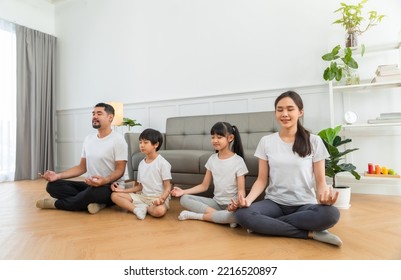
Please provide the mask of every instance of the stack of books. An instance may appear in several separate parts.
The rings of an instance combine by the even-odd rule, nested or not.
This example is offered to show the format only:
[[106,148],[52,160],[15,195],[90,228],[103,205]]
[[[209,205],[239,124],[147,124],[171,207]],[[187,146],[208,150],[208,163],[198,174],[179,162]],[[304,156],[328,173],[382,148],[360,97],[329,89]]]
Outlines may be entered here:
[[380,65],[377,67],[376,74],[375,78],[372,81],[372,83],[390,82],[395,81],[401,81],[401,69],[399,69],[397,64],[391,64],[389,65]]
[[381,113],[380,116],[375,119],[372,119],[368,120],[369,125],[370,124],[387,123],[401,123],[401,112],[394,112],[392,113]]

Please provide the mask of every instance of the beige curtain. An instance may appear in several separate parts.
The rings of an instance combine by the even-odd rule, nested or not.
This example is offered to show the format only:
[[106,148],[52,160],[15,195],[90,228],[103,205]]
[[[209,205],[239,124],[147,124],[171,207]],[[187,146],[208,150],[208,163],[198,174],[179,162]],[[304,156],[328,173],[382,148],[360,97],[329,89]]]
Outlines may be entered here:
[[16,27],[17,49],[17,127],[15,180],[30,179],[36,179],[38,172],[43,172],[48,169],[54,169],[55,155],[55,79],[56,37],[18,25]]

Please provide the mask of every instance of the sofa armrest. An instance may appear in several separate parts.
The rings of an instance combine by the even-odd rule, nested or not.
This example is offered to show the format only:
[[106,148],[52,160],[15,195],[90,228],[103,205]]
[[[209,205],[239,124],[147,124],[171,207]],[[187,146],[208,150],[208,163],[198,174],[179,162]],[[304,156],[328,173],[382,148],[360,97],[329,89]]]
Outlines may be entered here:
[[139,137],[140,133],[131,132],[127,132],[124,136],[128,146],[128,158],[127,167],[129,178],[132,180],[134,177],[134,171],[132,167],[132,155],[136,153],[140,152],[139,145]]
[[163,138],[163,142],[159,150],[166,150],[166,133],[161,132]]

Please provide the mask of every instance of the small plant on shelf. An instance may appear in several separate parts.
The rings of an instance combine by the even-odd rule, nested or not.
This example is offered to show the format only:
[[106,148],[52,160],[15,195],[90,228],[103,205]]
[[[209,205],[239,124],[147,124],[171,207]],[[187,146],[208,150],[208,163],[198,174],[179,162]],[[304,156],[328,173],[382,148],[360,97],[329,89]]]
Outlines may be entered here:
[[129,131],[130,131],[131,127],[137,126],[141,126],[141,124],[136,122],[137,121],[129,118],[124,117],[123,120],[122,124],[123,126],[127,126]]
[[[359,75],[353,75],[355,70],[358,69],[358,65],[357,61],[353,57],[351,48],[348,47],[342,50],[340,45],[338,45],[332,49],[332,51],[322,56],[323,61],[329,61],[330,65],[324,70],[323,76],[324,80],[329,81],[335,80],[338,81],[342,80],[343,77],[345,77],[345,84],[359,84]],[[364,53],[364,49],[363,47],[361,54],[362,56]],[[342,51],[342,54],[339,52]]]
[[[341,13],[341,17],[332,23],[335,24],[340,24],[345,28],[346,32],[346,47],[355,47],[358,45],[357,40],[357,36],[361,35],[368,30],[373,27],[378,25],[382,21],[385,16],[380,14],[376,11],[369,11],[366,16],[362,16],[362,11],[365,5],[369,0],[363,0],[355,5],[351,5],[343,3],[340,3],[341,7],[334,11],[334,13]],[[366,21],[368,21],[366,25],[363,28],[362,25]]]
[[328,128],[321,130],[318,134],[322,139],[327,149],[329,154],[329,158],[325,162],[325,176],[332,178],[333,182],[332,184],[335,189],[336,185],[336,174],[343,172],[350,172],[358,181],[361,177],[357,171],[356,173],[356,168],[353,164],[349,163],[340,163],[340,161],[344,159],[344,156],[354,151],[358,150],[358,148],[346,149],[343,151],[339,151],[338,147],[344,144],[348,143],[352,141],[351,139],[343,139],[338,135],[341,130],[342,126],[340,125],[334,128]]

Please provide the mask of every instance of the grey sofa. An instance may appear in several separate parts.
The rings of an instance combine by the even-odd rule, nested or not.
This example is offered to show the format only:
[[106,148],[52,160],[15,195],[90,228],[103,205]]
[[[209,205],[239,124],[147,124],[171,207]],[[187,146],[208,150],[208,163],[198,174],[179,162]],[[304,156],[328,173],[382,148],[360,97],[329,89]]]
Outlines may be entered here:
[[[228,114],[212,115],[190,116],[171,117],[166,120],[166,130],[163,134],[164,139],[163,144],[159,152],[172,166],[172,183],[184,188],[193,186],[202,182],[206,170],[205,163],[214,151],[210,141],[210,129],[216,122],[223,121],[227,122],[238,127],[240,133],[245,155],[245,162],[248,168],[249,172],[246,178],[246,190],[249,191],[257,177],[258,169],[258,160],[254,155],[257,145],[262,136],[276,132],[278,128],[273,112],[253,112],[249,113]],[[138,164],[145,156],[139,152],[139,133],[134,133],[126,132],[125,137],[128,144],[128,172],[130,180],[136,180]],[[204,195],[211,196],[214,188],[209,188],[209,191]]]

